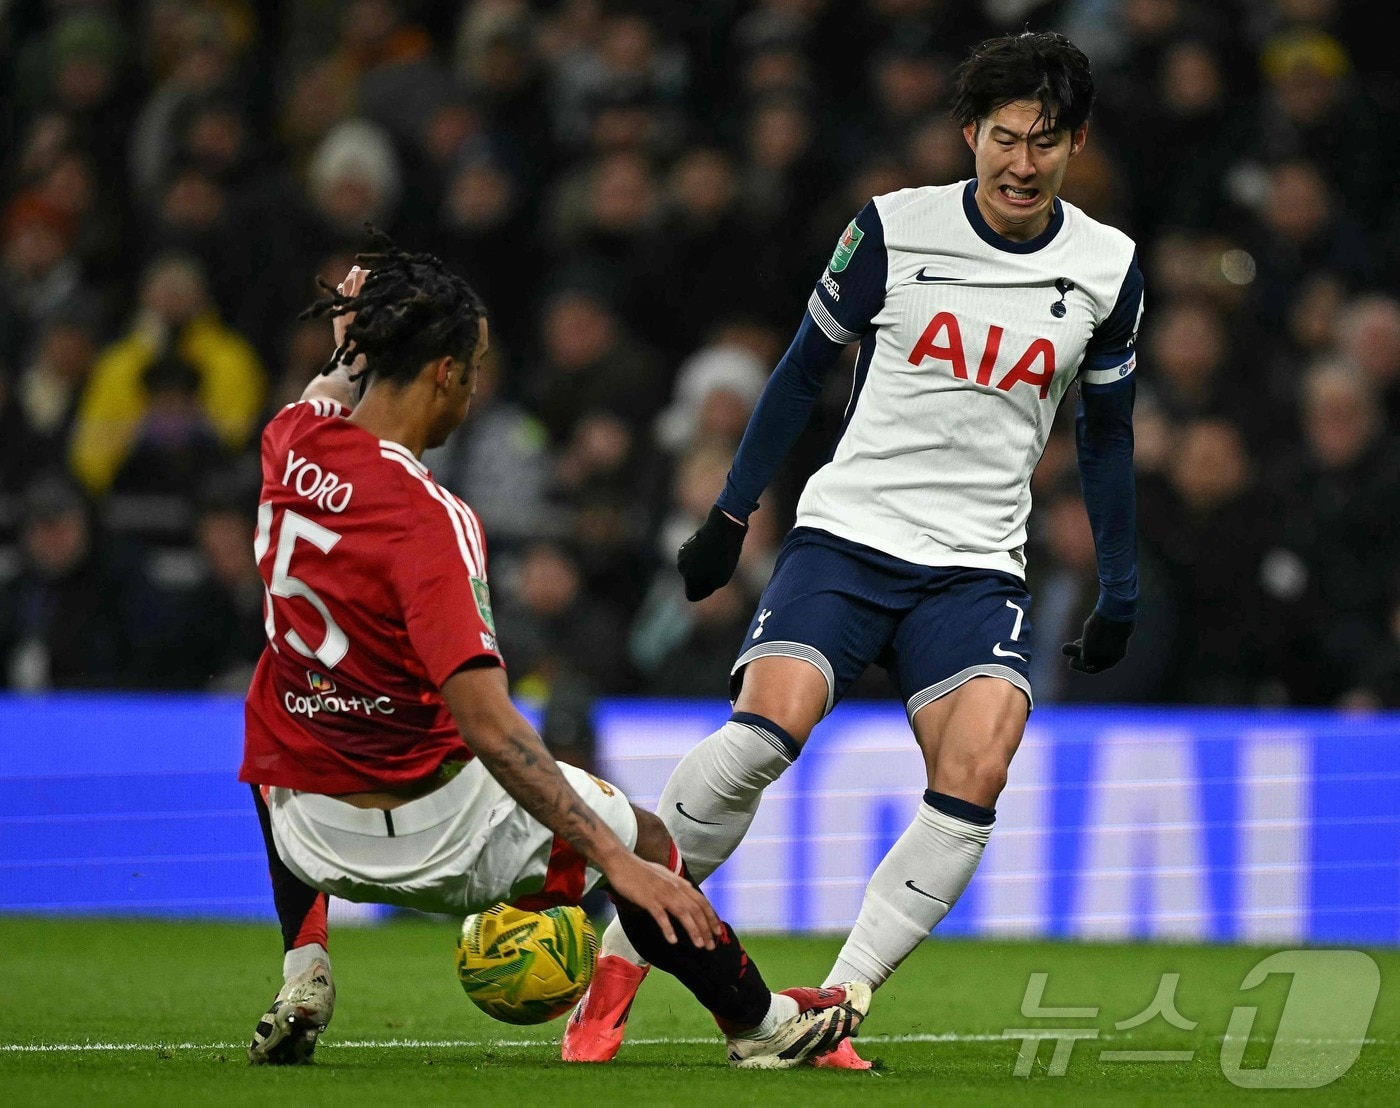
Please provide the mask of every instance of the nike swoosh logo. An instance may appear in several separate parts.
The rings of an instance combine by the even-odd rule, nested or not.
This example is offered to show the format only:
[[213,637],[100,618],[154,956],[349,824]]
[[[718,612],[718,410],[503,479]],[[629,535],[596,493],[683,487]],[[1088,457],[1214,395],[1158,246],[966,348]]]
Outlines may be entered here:
[[992,652],[995,656],[1002,657],[1014,657],[1024,662],[1026,660],[1024,656],[1013,651],[1002,649],[999,641],[993,648]]
[[678,813],[685,818],[695,823],[710,826],[722,826],[722,823],[702,820],[695,817],[684,811],[681,801],[674,804]]
[[924,266],[915,276],[916,281],[924,283],[945,282],[955,282],[960,280],[958,277],[946,276],[928,275]]
[[907,888],[921,895],[945,905],[946,908],[949,904],[942,899],[932,895],[917,887],[912,880],[907,880],[905,884]]

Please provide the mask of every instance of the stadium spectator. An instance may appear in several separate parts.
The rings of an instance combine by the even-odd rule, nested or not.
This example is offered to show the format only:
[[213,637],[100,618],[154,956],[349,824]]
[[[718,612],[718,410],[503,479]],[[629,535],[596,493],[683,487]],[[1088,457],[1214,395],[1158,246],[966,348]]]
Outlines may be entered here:
[[769,97],[750,106],[742,122],[741,142],[747,168],[741,175],[741,195],[745,218],[763,230],[759,240],[758,265],[775,279],[753,308],[771,319],[790,317],[792,309],[801,303],[805,283],[797,274],[811,271],[813,245],[810,239],[812,232],[804,217],[807,198],[826,196],[833,184],[833,174],[818,138],[820,123],[811,104],[787,94]]
[[360,91],[375,77],[388,70],[403,66],[413,66],[428,62],[432,55],[432,42],[424,27],[410,17],[407,5],[399,0],[363,0],[337,10],[337,37],[331,53],[340,81]]
[[539,277],[545,258],[536,238],[524,185],[502,156],[475,147],[458,158],[446,180],[438,212],[443,257],[452,259],[478,288],[491,311],[501,339],[512,350],[526,349],[532,339]]
[[1303,428],[1305,449],[1274,467],[1270,505],[1283,525],[1279,543],[1284,559],[1275,561],[1274,593],[1292,603],[1302,627],[1287,642],[1295,652],[1286,676],[1294,703],[1330,703],[1347,690],[1385,639],[1386,604],[1400,547],[1400,520],[1394,508],[1400,501],[1400,444],[1385,431],[1382,413],[1369,386],[1348,366],[1326,363],[1311,369],[1304,383]]
[[13,399],[23,423],[6,436],[6,449],[29,473],[37,469],[61,468],[65,465],[68,441],[75,419],[77,404],[95,361],[101,321],[96,303],[74,300],[62,306],[41,330],[32,358],[13,385]]
[[291,320],[284,333],[279,358],[273,363],[269,393],[261,423],[265,423],[286,404],[295,402],[301,395],[308,383],[322,371],[334,352],[334,345],[324,328],[313,320]]
[[11,496],[21,491],[32,475],[31,463],[31,435],[21,406],[14,394],[14,388],[7,375],[0,374],[0,501],[4,506],[0,511],[0,525],[9,524],[14,513]]
[[60,213],[71,231],[72,253],[86,282],[104,287],[122,275],[129,261],[123,240],[125,213],[120,190],[105,187],[91,153],[79,145],[75,144],[56,152],[36,183],[36,194]]
[[1336,275],[1322,271],[1309,275],[1295,290],[1287,311],[1286,325],[1279,331],[1265,331],[1235,317],[1240,333],[1240,346],[1260,352],[1258,374],[1265,404],[1285,416],[1269,454],[1286,450],[1300,439],[1299,409],[1305,368],[1331,356],[1336,348],[1338,323],[1348,298],[1346,284]]
[[152,205],[180,160],[181,129],[194,105],[205,98],[226,93],[238,80],[241,48],[247,45],[231,24],[208,9],[188,8],[171,2],[153,4],[144,45],[152,90],[135,119],[129,138],[130,188],[137,202]]
[[321,141],[307,170],[307,190],[315,211],[324,225],[323,232],[333,241],[346,242],[359,235],[366,221],[382,226],[392,226],[398,211],[402,188],[402,173],[399,156],[386,131],[365,119],[351,119],[337,123]]
[[1285,27],[1262,45],[1258,61],[1265,83],[1253,114],[1243,113],[1236,118],[1237,166],[1233,173],[1248,173],[1254,166],[1299,158],[1327,166],[1337,191],[1337,201],[1358,212],[1365,211],[1378,190],[1394,179],[1399,161],[1382,136],[1386,127],[1379,109],[1367,90],[1356,82],[1348,49],[1324,30]]
[[0,228],[0,344],[0,363],[14,369],[32,344],[40,329],[72,298],[82,293],[82,273],[73,246],[74,231],[70,217],[50,200],[32,190],[18,195],[6,206]]
[[1134,651],[1110,671],[1090,677],[1068,669],[1060,663],[1059,646],[1077,634],[1085,605],[1092,604],[1098,589],[1092,532],[1073,464],[1073,444],[1070,440],[1066,467],[1035,492],[1036,506],[1026,573],[1037,597],[1031,631],[1031,681],[1039,703],[1159,702],[1170,698],[1169,684],[1184,644],[1177,596],[1169,594],[1166,578],[1150,548],[1139,551],[1139,631],[1154,645],[1152,650]]
[[[657,564],[644,599],[638,605],[628,633],[628,655],[641,677],[641,691],[652,695],[713,696],[714,687],[726,688],[737,644],[742,642],[753,605],[772,573],[782,532],[774,512],[766,508],[754,513],[733,583],[725,589],[723,600],[713,605],[687,603],[683,586],[670,564],[676,544],[699,525],[723,485],[733,447],[724,440],[699,440],[678,463],[672,502],[654,539]],[[874,686],[882,697],[889,692],[881,670],[868,682],[857,681],[849,695],[857,698],[869,694]],[[703,687],[698,669],[720,684]],[[743,609],[743,618],[736,622],[736,605]],[[696,671],[679,672],[694,663]]]
[[[683,587],[671,565],[672,550],[701,524],[724,484],[733,448],[728,442],[689,441],[685,450],[673,463],[669,501],[661,512],[651,551],[655,568],[628,632],[628,654],[649,691],[662,676],[662,667],[673,655],[675,648],[689,636],[697,617],[694,607],[685,601]],[[741,627],[731,643],[739,641]]]
[[1257,266],[1247,303],[1249,316],[1255,325],[1270,331],[1284,326],[1287,306],[1310,274],[1320,271],[1336,274],[1352,288],[1371,286],[1379,277],[1379,259],[1372,239],[1358,219],[1341,206],[1321,164],[1296,158],[1273,166],[1266,175],[1265,200],[1255,213],[1248,246]]
[[[649,308],[665,320],[665,328],[658,328],[654,340],[667,357],[678,361],[694,351],[717,320],[752,309],[763,297],[762,280],[756,268],[734,265],[735,256],[760,236],[760,228],[746,219],[740,205],[739,168],[729,151],[716,146],[697,146],[681,153],[668,173],[660,237],[665,246],[664,261],[649,299]],[[674,280],[674,274],[686,274],[685,281]],[[695,289],[704,289],[704,296],[695,296]]]
[[234,470],[227,470],[207,480],[201,492],[194,525],[197,559],[187,577],[167,584],[156,602],[159,615],[154,621],[149,644],[141,654],[137,683],[148,687],[181,688],[242,693],[246,690],[255,666],[266,644],[264,590],[248,538],[255,528],[256,490]]
[[591,411],[578,421],[568,442],[558,451],[554,490],[568,506],[569,532],[589,593],[621,613],[632,610],[640,599],[649,562],[643,552],[647,522],[646,507],[655,501],[665,472],[644,429],[605,409]]
[[482,115],[466,94],[454,84],[449,84],[427,111],[421,114],[409,134],[397,139],[397,146],[405,159],[409,193],[425,208],[423,216],[431,223],[446,194],[448,181],[458,166],[488,157],[495,153],[495,145],[486,129]]
[[695,605],[688,605],[691,609],[682,634],[656,662],[646,680],[644,691],[650,695],[670,697],[713,697],[715,688],[727,688],[736,645],[743,641],[757,596],[737,579]]
[[549,201],[553,224],[551,248],[556,266],[606,274],[608,285],[618,290],[614,307],[628,327],[653,344],[664,331],[666,320],[656,318],[651,308],[656,283],[667,278],[657,267],[661,262],[659,228],[661,198],[657,180],[649,158],[635,151],[619,151],[596,158],[562,180]]
[[1132,222],[1132,213],[1115,148],[1107,135],[1103,140],[1084,148],[1084,156],[1076,159],[1066,178],[1063,195],[1066,199],[1080,207],[1094,219],[1137,232]]
[[240,215],[223,184],[212,174],[192,164],[176,168],[160,191],[150,218],[144,256],[147,260],[167,254],[184,254],[197,260],[208,278],[212,297],[222,318],[234,319],[242,305],[245,284],[229,261],[247,254],[234,231]]
[[665,385],[653,353],[628,332],[602,291],[570,282],[549,296],[543,310],[541,325],[543,345],[541,361],[528,369],[524,383],[526,399],[535,408],[557,446],[568,442],[582,416],[600,410],[614,413],[635,426],[643,426],[655,416],[665,396]]
[[133,106],[127,81],[131,39],[116,13],[102,10],[98,5],[63,6],[53,11],[53,21],[38,40],[19,45],[15,66],[15,104],[21,126],[48,108],[61,114],[84,149],[92,155],[102,181],[113,182],[123,179],[125,141]]
[[166,350],[176,353],[199,375],[199,395],[205,413],[227,449],[238,450],[247,443],[261,409],[266,388],[262,365],[246,340],[222,322],[210,301],[203,270],[190,258],[171,254],[153,261],[142,279],[140,307],[127,335],[101,352],[80,402],[73,433],[71,460],[73,471],[94,497],[107,492],[136,440],[150,400],[142,383],[145,372]]
[[[771,96],[788,94],[803,98],[815,98],[821,92],[814,71],[813,60],[805,47],[802,34],[776,28],[746,46],[735,65],[739,75],[734,88],[714,88],[714,94],[733,111],[737,105]],[[716,69],[709,74],[709,83],[718,84],[716,78],[721,71]],[[697,80],[703,79],[703,75],[697,74]]]
[[915,126],[930,115],[946,113],[950,88],[950,74],[957,60],[939,52],[936,45],[926,34],[894,38],[878,50],[869,65],[870,109],[853,130],[853,139],[848,141],[843,161],[853,165],[863,158],[897,149]]
[[736,344],[717,344],[698,350],[682,364],[677,373],[671,402],[656,420],[656,440],[661,447],[673,456],[682,454],[698,443],[709,442],[731,446],[737,443],[768,377],[767,366],[754,352]]
[[[1167,227],[1208,228],[1218,224],[1222,215],[1233,211],[1225,194],[1225,177],[1236,152],[1227,129],[1232,120],[1232,91],[1227,60],[1214,37],[1194,36],[1169,42],[1162,52],[1151,96],[1138,97],[1117,128],[1108,120],[1108,125],[1118,138],[1115,147],[1124,167],[1134,226],[1149,235]],[[1137,141],[1136,135],[1152,134],[1152,141]],[[1189,148],[1193,156],[1181,158],[1181,150]]]
[[1352,683],[1337,703],[1344,708],[1371,710],[1382,708],[1400,708],[1400,574],[1391,590],[1387,607],[1388,615],[1386,623],[1388,634],[1384,645],[1364,663],[1360,671],[1350,676]]
[[328,122],[328,130],[318,138],[300,174],[290,181],[276,176],[240,219],[260,227],[258,235],[246,236],[246,250],[239,253],[239,264],[263,277],[245,288],[242,305],[233,321],[265,359],[272,359],[286,323],[294,317],[315,289],[315,274],[334,281],[345,269],[327,272],[327,259],[348,257],[361,242],[366,221],[384,230],[393,230],[400,214],[403,185],[403,161],[385,129],[359,116]]
[[23,501],[21,572],[0,587],[0,662],[8,687],[29,691],[65,688],[111,688],[127,685],[141,651],[142,631],[152,612],[141,563],[128,551],[102,539],[93,529],[89,507],[79,489],[61,471],[39,475],[26,489]]
[[[548,74],[538,47],[535,17],[522,5],[463,4],[458,32],[454,71],[457,78],[479,108],[492,135],[506,147],[522,173],[528,174],[527,189],[532,193],[555,175],[560,160],[551,122],[548,93]],[[560,41],[573,49],[589,41],[585,28],[562,26],[572,12],[581,9],[588,15],[591,5],[560,5],[552,17]],[[537,36],[543,38],[548,32],[540,29]]]
[[478,368],[476,391],[467,418],[442,446],[425,452],[424,460],[438,482],[467,501],[478,514],[492,537],[492,554],[497,557],[534,538],[559,537],[563,528],[558,518],[561,513],[550,501],[553,473],[553,459],[546,429],[528,410],[501,393],[502,362],[507,355],[495,340]]
[[604,18],[594,43],[566,54],[555,68],[552,95],[556,133],[565,147],[579,149],[587,144],[598,107],[620,93],[664,100],[678,100],[687,80],[685,55],[660,39],[659,29],[640,14],[622,13]]
[[1178,623],[1174,659],[1168,685],[1160,691],[1164,699],[1187,703],[1258,703],[1267,697],[1266,686],[1279,636],[1275,614],[1263,589],[1264,561],[1276,544],[1278,521],[1266,500],[1257,494],[1254,470],[1241,431],[1224,418],[1198,418],[1181,426],[1166,474],[1139,482],[1141,540],[1165,573],[1171,609]]
[[143,371],[139,386],[147,400],[129,450],[116,473],[109,490],[113,499],[117,496],[166,496],[183,501],[192,501],[195,492],[211,475],[231,462],[202,403],[200,372],[173,350],[165,350]]
[[508,573],[502,572],[505,587],[496,596],[502,654],[511,658],[509,673],[513,692],[544,704],[555,687],[584,687],[594,696],[632,691],[634,684],[625,654],[625,629],[619,616],[586,591],[579,562],[562,543],[542,542],[528,547]]
[[1268,395],[1261,379],[1261,367],[1250,365],[1236,354],[1223,313],[1213,304],[1199,297],[1166,302],[1145,324],[1140,342],[1145,361],[1152,365],[1154,372],[1142,388],[1144,407],[1155,406],[1169,423],[1179,428],[1197,420],[1211,417],[1236,418],[1250,443],[1257,445],[1278,432],[1279,416],[1263,399]]
[[377,0],[348,7],[341,26],[375,38],[341,50],[343,58],[353,54],[351,65],[362,67],[355,84],[357,106],[366,119],[383,128],[401,154],[420,147],[425,121],[431,120],[453,97],[454,91],[450,69],[433,49],[429,32],[410,15],[409,6],[394,0]]
[[969,152],[960,133],[946,113],[932,113],[914,124],[908,131],[902,150],[902,163],[910,180],[932,183],[949,183],[967,177],[971,171]]
[[290,87],[279,103],[278,136],[288,168],[297,179],[301,178],[323,140],[338,123],[351,117],[354,100],[354,87],[342,80],[333,61],[323,56],[297,67],[290,79]]
[[1381,403],[1390,435],[1400,434],[1400,299],[1384,293],[1372,293],[1354,298],[1343,307],[1336,322],[1336,353],[1356,370]]

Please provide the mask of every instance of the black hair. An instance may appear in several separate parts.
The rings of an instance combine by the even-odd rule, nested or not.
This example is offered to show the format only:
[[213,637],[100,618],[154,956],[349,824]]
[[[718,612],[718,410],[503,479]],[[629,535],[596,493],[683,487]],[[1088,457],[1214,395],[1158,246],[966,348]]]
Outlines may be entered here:
[[356,262],[369,271],[362,287],[354,297],[346,296],[318,277],[318,284],[331,296],[317,301],[299,314],[301,320],[355,313],[341,346],[337,348],[322,371],[325,375],[363,355],[366,359],[364,372],[350,375],[352,382],[365,375],[376,380],[406,383],[414,378],[426,362],[448,356],[469,361],[475,349],[486,312],[480,297],[464,279],[449,270],[439,258],[429,253],[409,253],[397,248],[387,236],[366,224],[378,250],[357,255]]
[[954,96],[951,114],[960,128],[980,121],[1007,104],[1022,100],[1040,103],[1044,129],[1048,132],[1075,131],[1088,120],[1096,94],[1088,57],[1065,36],[1055,32],[1024,32],[989,39],[976,46],[953,74]]

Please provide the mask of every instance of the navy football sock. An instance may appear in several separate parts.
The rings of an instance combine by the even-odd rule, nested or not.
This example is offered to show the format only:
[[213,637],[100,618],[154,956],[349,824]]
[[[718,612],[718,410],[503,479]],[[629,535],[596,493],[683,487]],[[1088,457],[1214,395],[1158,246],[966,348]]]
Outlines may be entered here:
[[285,952],[314,943],[324,948],[328,946],[327,899],[325,894],[307,885],[291,872],[277,853],[271,829],[270,814],[258,786],[254,785],[252,790],[268,858],[274,904],[282,931]]

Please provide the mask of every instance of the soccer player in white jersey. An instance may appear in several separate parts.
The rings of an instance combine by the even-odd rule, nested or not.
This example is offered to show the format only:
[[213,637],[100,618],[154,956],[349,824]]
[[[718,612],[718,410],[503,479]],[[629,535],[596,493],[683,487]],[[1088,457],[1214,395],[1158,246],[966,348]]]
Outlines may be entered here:
[[[1133,241],[1058,198],[1067,167],[1084,146],[1095,91],[1087,57],[1061,34],[1029,32],[988,40],[975,48],[957,72],[954,115],[975,155],[976,180],[874,197],[846,228],[808,303],[807,313],[755,409],[716,507],[677,557],[689,599],[697,601],[728,582],[737,563],[749,513],[803,426],[843,346],[859,342],[852,394],[830,460],[812,476],[733,669],[731,719],[684,757],[664,789],[658,810],[698,880],[728,859],[752,822],[763,790],[788,768],[815,727],[869,663],[884,665],[900,692],[927,769],[927,788],[916,817],[871,876],[857,921],[828,978],[880,985],[955,904],[972,877],[994,826],[995,806],[1032,705],[1029,664],[1029,600],[1024,575],[1030,479],[1065,391],[1078,385],[1077,440],[1081,481],[1096,541],[1100,594],[1080,639],[1064,648],[1074,669],[1095,673],[1121,661],[1136,617],[1137,591],[1131,413],[1142,282]],[[621,1045],[628,1009],[648,967],[615,925],[605,935],[598,975],[567,1025],[561,1054],[568,1061],[607,1061]],[[817,1064],[866,1069],[848,1041]]]
[[475,292],[431,255],[403,253],[387,243],[310,314],[333,316],[337,347],[329,371],[271,420],[262,437],[263,482],[254,552],[265,583],[267,646],[248,691],[242,780],[253,786],[284,943],[283,985],[256,1029],[247,1056],[255,1064],[308,1063],[336,1003],[325,925],[327,895],[464,916],[505,900],[530,909],[576,903],[593,886],[607,887],[633,945],[691,989],[728,1038],[728,1061],[741,1068],[788,1068],[853,1032],[867,1011],[871,992],[865,984],[771,992],[738,939],[686,877],[685,866],[663,824],[604,781],[554,760],[511,702],[490,608],[485,537],[474,511],[437,485],[420,460],[424,450],[441,444],[466,415],[488,339],[487,320]]

